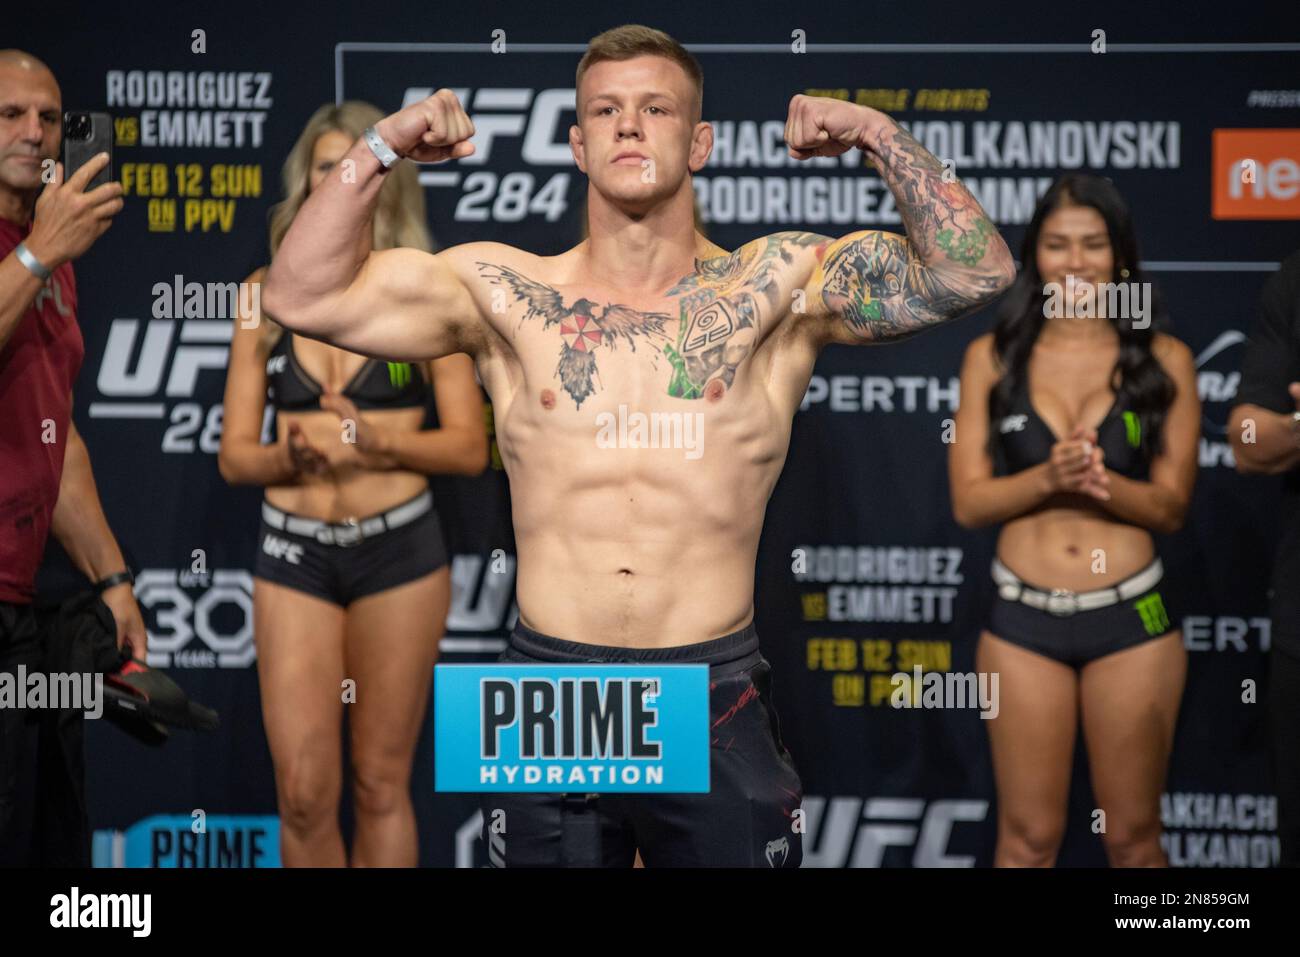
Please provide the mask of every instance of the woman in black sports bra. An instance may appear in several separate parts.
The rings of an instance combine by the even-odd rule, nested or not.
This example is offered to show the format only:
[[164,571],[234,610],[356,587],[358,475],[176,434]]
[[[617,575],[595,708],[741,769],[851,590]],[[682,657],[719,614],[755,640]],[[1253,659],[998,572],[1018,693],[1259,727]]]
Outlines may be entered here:
[[1064,833],[1076,732],[1081,722],[1097,807],[1087,825],[1100,834],[1113,866],[1165,866],[1159,807],[1186,670],[1186,655],[1177,621],[1163,602],[1152,533],[1170,534],[1182,525],[1195,481],[1200,415],[1192,353],[1182,342],[1162,332],[1163,313],[1140,269],[1135,235],[1124,200],[1106,179],[1073,173],[1058,180],[1041,199],[1026,230],[1019,279],[1003,299],[995,329],[968,347],[961,372],[961,403],[949,452],[951,497],[956,520],[969,529],[1002,523],[993,570],[996,593],[988,629],[981,633],[976,655],[978,671],[999,674],[999,714],[988,722],[999,807],[996,866],[1051,866]]
[[[287,866],[416,865],[418,844],[408,784],[413,755],[426,712],[430,684],[451,596],[447,556],[426,476],[437,473],[478,474],[488,462],[482,398],[469,357],[460,354],[421,364],[394,363],[355,354],[289,333],[260,311],[236,319],[229,365],[219,466],[228,483],[265,485],[254,587],[254,623],[263,716],[275,770],[283,863]],[[382,116],[375,107],[354,102],[322,107],[313,115],[284,165],[285,201],[275,208],[271,226],[272,256],[310,189],[319,184],[362,133]],[[376,247],[431,248],[415,166],[406,163],[387,174],[371,238]],[[339,831],[338,808],[344,776],[340,733],[345,709],[349,719],[355,830],[350,856]],[[263,421],[274,408],[279,441],[262,444]],[[422,429],[429,398],[435,399],[440,428]],[[264,268],[247,279],[260,285]]]

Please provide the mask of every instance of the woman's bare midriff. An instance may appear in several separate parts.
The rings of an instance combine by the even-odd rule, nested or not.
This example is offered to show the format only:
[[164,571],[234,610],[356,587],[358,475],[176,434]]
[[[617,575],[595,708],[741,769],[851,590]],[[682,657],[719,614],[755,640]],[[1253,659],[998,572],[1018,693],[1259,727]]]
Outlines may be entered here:
[[[373,470],[345,460],[323,475],[303,475],[297,484],[267,487],[265,497],[270,504],[286,512],[330,522],[341,522],[351,518],[362,518],[388,510],[418,495],[427,488],[427,477],[421,473],[405,470]],[[332,412],[311,412],[302,413],[277,413],[278,435],[285,436],[291,422],[298,422],[307,441],[331,457],[342,450],[343,427],[340,418]],[[364,422],[397,432],[419,431],[424,419],[423,407],[385,410],[368,410],[361,413]]]
[[1113,519],[1099,506],[1078,495],[1057,495],[1033,512],[1006,523],[997,540],[997,554],[1002,563],[1028,584],[1044,589],[1058,588],[1081,592],[1109,586],[1131,576],[1151,563],[1155,554],[1152,537],[1147,530]]

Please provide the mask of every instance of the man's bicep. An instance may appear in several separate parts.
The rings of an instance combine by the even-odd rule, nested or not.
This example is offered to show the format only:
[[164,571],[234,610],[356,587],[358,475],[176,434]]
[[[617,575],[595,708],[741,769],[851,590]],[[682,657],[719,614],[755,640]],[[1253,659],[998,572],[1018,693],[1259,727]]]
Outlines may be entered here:
[[344,293],[337,307],[339,314],[348,318],[329,338],[330,343],[362,354],[399,361],[423,361],[471,349],[470,334],[478,313],[471,294],[451,266],[430,253],[415,249],[395,248],[371,253],[351,287]]
[[873,343],[905,337],[972,307],[971,295],[950,285],[925,264],[905,236],[873,229],[849,234],[819,249],[820,259],[808,288],[809,307],[827,319],[831,341],[852,344]]

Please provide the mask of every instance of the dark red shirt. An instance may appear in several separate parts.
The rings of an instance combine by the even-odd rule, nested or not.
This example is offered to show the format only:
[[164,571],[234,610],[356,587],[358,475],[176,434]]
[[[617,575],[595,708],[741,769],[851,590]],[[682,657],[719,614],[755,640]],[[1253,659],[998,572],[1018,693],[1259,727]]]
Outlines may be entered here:
[[[35,575],[41,562],[58,494],[71,418],[71,391],[84,355],[84,344],[76,318],[77,298],[72,264],[67,262],[56,269],[0,349],[0,602],[30,603],[35,596]],[[31,228],[0,219],[0,258],[7,256],[29,233]]]

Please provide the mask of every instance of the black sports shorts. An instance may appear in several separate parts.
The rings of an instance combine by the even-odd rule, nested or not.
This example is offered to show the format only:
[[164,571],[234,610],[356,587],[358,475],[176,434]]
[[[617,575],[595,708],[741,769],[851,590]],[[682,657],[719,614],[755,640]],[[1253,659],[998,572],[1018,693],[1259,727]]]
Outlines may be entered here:
[[632,867],[638,849],[646,867],[798,867],[802,861],[801,827],[796,827],[803,789],[790,755],[780,741],[778,719],[770,698],[770,665],[760,654],[755,626],[702,643],[658,649],[629,649],[576,643],[542,635],[519,623],[499,661],[517,663],[706,663],[710,665],[710,792],[686,794],[598,794],[482,794],[483,836],[492,867]]
[[[390,516],[405,509],[423,512],[397,527],[364,536],[352,544],[325,544],[316,537],[269,525],[265,508],[254,571],[256,577],[308,593],[343,607],[358,599],[418,579],[447,564],[447,555],[437,511],[432,506],[429,491],[383,514]],[[313,521],[281,512],[281,520]],[[360,520],[363,526],[374,518]]]
[[997,637],[1077,669],[1096,659],[1164,636],[1179,627],[1164,605],[1157,581],[1151,588],[1127,600],[1100,608],[1062,616],[998,596],[992,607],[988,630]]

